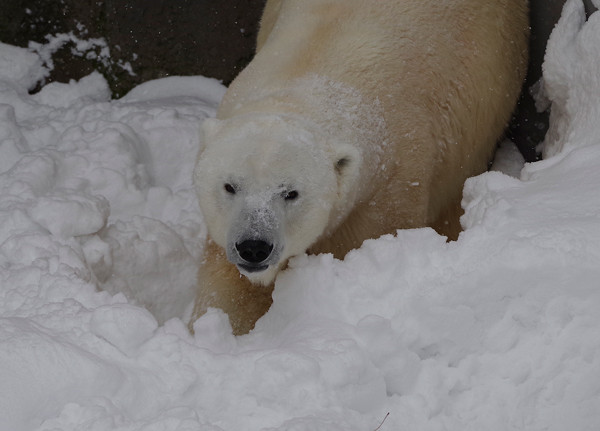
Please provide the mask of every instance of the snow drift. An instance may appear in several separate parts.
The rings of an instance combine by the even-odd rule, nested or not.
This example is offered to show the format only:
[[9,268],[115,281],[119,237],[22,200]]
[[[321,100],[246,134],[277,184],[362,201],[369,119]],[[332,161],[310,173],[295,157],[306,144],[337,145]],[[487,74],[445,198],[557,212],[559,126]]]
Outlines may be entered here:
[[545,160],[523,166],[503,160],[518,178],[494,171],[469,180],[464,188],[464,231],[457,242],[448,243],[431,229],[408,230],[367,242],[340,262],[327,255],[295,258],[276,283],[273,307],[249,336],[232,337],[226,316],[215,310],[198,320],[194,337],[185,328],[194,292],[196,267],[205,230],[190,182],[200,137],[199,124],[213,113],[225,89],[215,81],[199,77],[175,77],[142,84],[121,100],[110,101],[106,83],[98,73],[68,84],[50,84],[33,96],[26,91],[46,74],[39,56],[26,50],[0,44],[0,430],[89,430],[150,431],[291,430],[396,430],[597,430],[600,426],[600,298],[600,79],[600,14],[585,18],[581,0],[569,0],[549,43],[544,70],[545,95],[552,107],[551,128],[545,143]]

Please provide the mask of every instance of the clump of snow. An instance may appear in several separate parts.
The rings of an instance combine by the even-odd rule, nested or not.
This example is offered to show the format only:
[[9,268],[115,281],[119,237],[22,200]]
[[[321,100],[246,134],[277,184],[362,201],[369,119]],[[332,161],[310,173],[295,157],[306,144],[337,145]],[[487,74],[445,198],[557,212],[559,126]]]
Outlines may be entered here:
[[84,100],[84,104],[95,101],[100,102],[109,101],[111,96],[111,91],[106,81],[100,77],[99,72],[95,72],[83,78],[79,81],[79,85],[74,85],[57,82],[53,82],[46,85],[37,93],[30,98],[40,104],[58,108],[67,108],[71,107],[77,103],[79,99],[90,99]]
[[526,165],[509,155],[497,170],[469,180],[464,188],[464,231],[456,242],[448,243],[431,229],[406,230],[368,242],[339,262],[329,255],[297,257],[277,280],[273,306],[249,336],[233,337],[226,315],[213,309],[196,323],[193,337],[186,326],[205,229],[190,182],[201,139],[199,124],[213,114],[224,88],[205,78],[173,78],[143,84],[121,100],[108,101],[103,78],[98,73],[33,97],[25,91],[44,68],[28,51],[0,44],[0,395],[0,429],[13,431],[266,430],[357,431],[388,430],[594,430],[600,426],[600,194],[600,146],[597,141],[598,89],[600,14],[583,21],[581,0],[568,0],[562,19],[553,33],[545,65],[544,87],[553,109],[545,161]]
[[584,10],[579,1],[569,1],[565,4],[560,21],[550,37],[543,67],[543,77],[545,96],[553,101],[550,127],[545,140],[543,155],[545,159],[561,152],[566,154],[571,147],[580,147],[584,145],[596,145],[598,141],[596,130],[598,118],[600,118],[600,106],[596,102],[600,86],[600,80],[596,71],[600,54],[600,34],[596,29],[600,20],[600,14],[596,13],[591,15],[587,24]]
[[518,178],[525,163],[525,159],[514,143],[508,140],[501,141],[496,151],[495,158],[490,169],[492,171],[498,171],[513,177]]
[[77,26],[78,32],[78,36],[73,32],[65,33],[49,34],[45,36],[46,42],[42,43],[30,41],[29,45],[29,49],[38,54],[40,58],[51,71],[54,68],[53,55],[58,51],[65,46],[70,46],[70,51],[72,55],[79,57],[83,57],[89,60],[95,60],[100,64],[108,71],[112,71],[114,65],[125,71],[133,77],[135,74],[130,63],[119,59],[116,63],[112,60],[109,46],[104,38],[91,38],[87,37],[88,32],[84,25],[79,22]]
[[0,84],[3,87],[10,85],[14,85],[18,88],[27,90],[34,87],[37,83],[48,75],[49,69],[42,67],[43,61],[39,56],[32,52],[0,42]]

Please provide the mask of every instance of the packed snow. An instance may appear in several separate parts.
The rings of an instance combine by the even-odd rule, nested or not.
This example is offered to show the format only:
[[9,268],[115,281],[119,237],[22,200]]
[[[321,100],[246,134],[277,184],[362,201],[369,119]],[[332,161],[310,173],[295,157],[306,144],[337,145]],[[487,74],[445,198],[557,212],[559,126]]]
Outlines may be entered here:
[[120,100],[110,100],[108,85],[98,73],[68,84],[51,83],[32,96],[26,91],[47,74],[43,60],[33,51],[0,44],[0,431],[231,431],[518,430],[600,430],[600,128],[600,13],[586,21],[581,0],[568,0],[548,46],[540,104],[551,103],[551,127],[544,145],[545,160],[524,166],[508,144],[504,145],[497,169],[467,181],[464,193],[464,231],[456,242],[448,242],[430,229],[407,230],[367,242],[340,262],[329,255],[296,257],[276,282],[273,306],[248,336],[233,337],[225,314],[215,309],[196,322],[193,336],[187,328],[205,229],[191,183],[195,156],[203,141],[198,126],[213,114],[225,89],[217,82],[203,77],[173,77],[143,84]]

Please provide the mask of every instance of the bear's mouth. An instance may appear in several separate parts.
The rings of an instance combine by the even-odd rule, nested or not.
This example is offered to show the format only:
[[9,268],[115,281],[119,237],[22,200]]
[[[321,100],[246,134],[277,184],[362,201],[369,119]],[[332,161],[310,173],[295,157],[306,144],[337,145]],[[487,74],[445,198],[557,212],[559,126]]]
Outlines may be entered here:
[[238,263],[237,266],[242,270],[249,273],[254,273],[263,271],[267,269],[269,265],[254,265],[244,264]]

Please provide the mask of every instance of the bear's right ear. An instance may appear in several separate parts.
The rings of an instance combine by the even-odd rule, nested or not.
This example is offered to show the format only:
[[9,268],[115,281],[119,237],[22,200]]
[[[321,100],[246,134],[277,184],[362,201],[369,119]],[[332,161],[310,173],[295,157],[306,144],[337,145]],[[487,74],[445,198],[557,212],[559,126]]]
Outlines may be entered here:
[[202,148],[204,148],[210,144],[214,139],[220,130],[222,125],[222,121],[215,118],[206,118],[201,125],[201,136],[203,144]]

